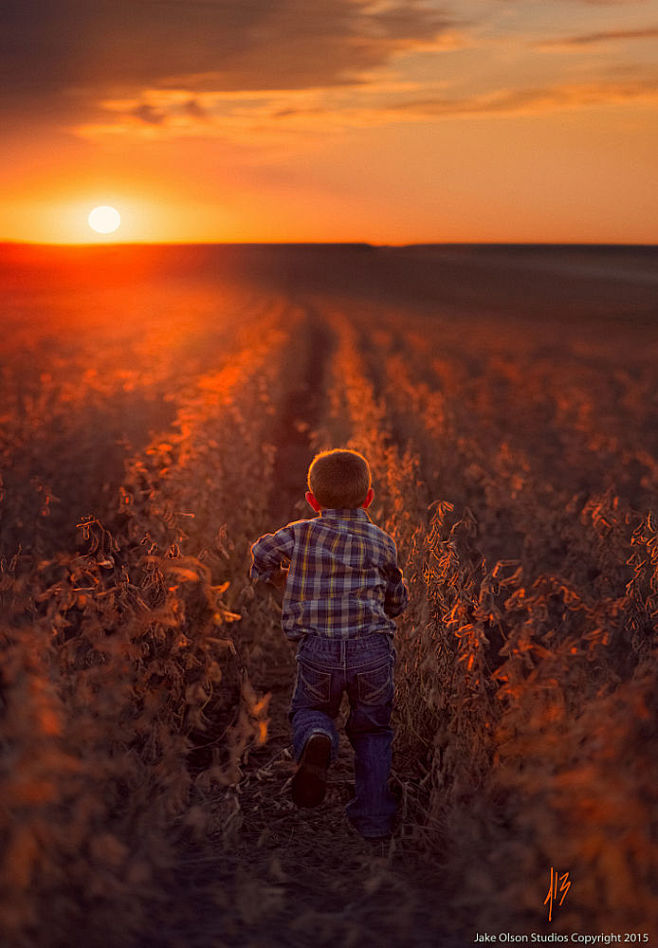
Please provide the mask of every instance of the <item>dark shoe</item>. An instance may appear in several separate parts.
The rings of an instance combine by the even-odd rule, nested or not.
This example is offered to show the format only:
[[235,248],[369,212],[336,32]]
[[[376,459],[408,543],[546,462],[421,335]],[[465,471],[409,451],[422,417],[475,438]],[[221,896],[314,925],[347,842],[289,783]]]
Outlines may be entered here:
[[379,858],[385,858],[389,855],[391,843],[391,836],[384,836],[380,837],[363,837],[363,842],[366,849],[372,857]]
[[297,806],[310,808],[319,805],[324,800],[327,782],[327,772],[330,760],[331,748],[331,739],[325,734],[316,734],[311,736],[304,747],[298,768],[292,780],[292,799]]
[[362,833],[354,824],[348,816],[348,825],[352,834],[357,838],[365,842],[374,846],[380,844],[387,844],[391,841],[393,834],[392,830],[387,832],[376,835],[370,835]]

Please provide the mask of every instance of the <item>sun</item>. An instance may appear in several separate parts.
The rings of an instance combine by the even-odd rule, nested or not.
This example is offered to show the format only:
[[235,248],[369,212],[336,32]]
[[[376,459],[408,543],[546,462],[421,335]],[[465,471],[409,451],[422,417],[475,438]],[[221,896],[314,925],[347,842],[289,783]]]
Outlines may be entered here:
[[115,232],[121,224],[121,217],[118,211],[114,208],[110,206],[98,206],[91,211],[88,217],[88,221],[90,228],[100,234],[109,234]]

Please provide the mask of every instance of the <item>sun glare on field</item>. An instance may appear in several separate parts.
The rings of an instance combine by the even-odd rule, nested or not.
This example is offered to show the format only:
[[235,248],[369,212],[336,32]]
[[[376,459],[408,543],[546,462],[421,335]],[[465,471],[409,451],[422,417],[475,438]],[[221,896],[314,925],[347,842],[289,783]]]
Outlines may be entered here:
[[114,232],[119,228],[121,221],[121,217],[118,211],[114,208],[110,206],[98,206],[91,211],[88,217],[88,222],[91,229],[100,234],[109,234]]

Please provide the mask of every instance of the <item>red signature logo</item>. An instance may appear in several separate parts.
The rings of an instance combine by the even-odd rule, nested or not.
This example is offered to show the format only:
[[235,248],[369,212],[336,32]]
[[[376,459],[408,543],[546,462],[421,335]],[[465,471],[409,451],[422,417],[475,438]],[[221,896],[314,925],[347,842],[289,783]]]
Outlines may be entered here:
[[571,881],[569,881],[569,871],[561,875],[551,866],[550,873],[550,886],[544,904],[549,906],[548,913],[548,920],[552,923],[553,905],[557,901],[558,895],[562,894],[557,906],[561,907],[571,886]]

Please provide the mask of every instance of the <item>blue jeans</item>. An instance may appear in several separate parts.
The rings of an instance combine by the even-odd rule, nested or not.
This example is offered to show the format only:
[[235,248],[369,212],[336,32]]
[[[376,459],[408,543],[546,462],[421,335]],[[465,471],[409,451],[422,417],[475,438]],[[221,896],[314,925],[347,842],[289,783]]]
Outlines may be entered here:
[[393,697],[393,670],[396,653],[389,634],[375,633],[364,637],[344,640],[308,635],[301,640],[297,654],[298,670],[289,716],[292,726],[295,759],[299,760],[306,742],[313,734],[322,733],[330,737],[332,745],[331,760],[335,759],[338,752],[338,736],[334,722],[339,710],[343,691],[348,693],[350,712],[346,725],[346,732],[354,750],[355,796],[346,809],[348,819],[361,835],[368,837],[388,835],[398,804],[388,788],[393,732],[390,726]]

